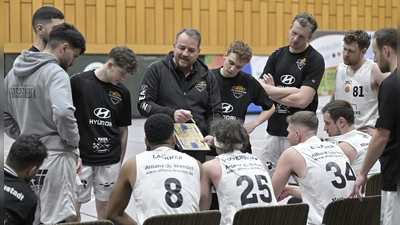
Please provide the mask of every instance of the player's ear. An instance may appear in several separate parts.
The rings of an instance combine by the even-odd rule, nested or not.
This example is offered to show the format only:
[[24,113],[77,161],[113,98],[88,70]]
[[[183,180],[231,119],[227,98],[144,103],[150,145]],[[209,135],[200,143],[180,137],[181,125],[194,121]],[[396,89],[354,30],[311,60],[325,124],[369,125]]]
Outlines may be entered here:
[[38,167],[34,165],[33,165],[31,166],[30,166],[24,170],[25,175],[24,173],[25,178],[30,177],[28,178],[34,177],[38,170]]
[[345,124],[346,120],[342,117],[339,117],[338,121],[339,123],[340,128],[343,128]]
[[176,139],[174,134],[172,134],[170,138],[170,142],[174,147],[176,144]]
[[299,143],[301,139],[301,134],[299,130],[296,130],[296,139]]
[[147,137],[144,137],[144,140],[146,148],[150,148],[150,145],[147,139]]

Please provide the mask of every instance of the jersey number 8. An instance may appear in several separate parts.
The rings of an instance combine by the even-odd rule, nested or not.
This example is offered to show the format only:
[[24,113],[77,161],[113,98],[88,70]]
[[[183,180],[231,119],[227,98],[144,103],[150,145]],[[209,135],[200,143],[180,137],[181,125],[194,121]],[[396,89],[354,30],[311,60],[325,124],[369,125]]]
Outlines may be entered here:
[[180,192],[182,188],[181,184],[179,180],[175,178],[169,178],[165,180],[164,185],[164,186],[167,191],[165,195],[165,200],[168,205],[172,208],[179,208],[183,203],[183,197],[181,193]]

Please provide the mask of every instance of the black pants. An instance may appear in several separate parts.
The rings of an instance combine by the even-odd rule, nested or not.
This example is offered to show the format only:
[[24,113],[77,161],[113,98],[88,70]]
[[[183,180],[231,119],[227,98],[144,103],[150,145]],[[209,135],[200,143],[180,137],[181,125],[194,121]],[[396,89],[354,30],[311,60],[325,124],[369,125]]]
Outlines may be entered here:
[[211,203],[210,210],[219,210],[219,205],[218,198],[216,193],[212,193],[212,199]]

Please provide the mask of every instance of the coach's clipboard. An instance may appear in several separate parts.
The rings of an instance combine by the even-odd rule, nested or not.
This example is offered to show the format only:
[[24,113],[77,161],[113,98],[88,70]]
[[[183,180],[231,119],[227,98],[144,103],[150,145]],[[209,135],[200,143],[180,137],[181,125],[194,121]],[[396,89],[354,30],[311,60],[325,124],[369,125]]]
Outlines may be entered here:
[[202,134],[196,124],[192,123],[175,123],[174,126],[174,133],[176,140],[176,144],[181,151],[210,151],[210,149],[206,142],[204,143],[200,141],[204,138]]

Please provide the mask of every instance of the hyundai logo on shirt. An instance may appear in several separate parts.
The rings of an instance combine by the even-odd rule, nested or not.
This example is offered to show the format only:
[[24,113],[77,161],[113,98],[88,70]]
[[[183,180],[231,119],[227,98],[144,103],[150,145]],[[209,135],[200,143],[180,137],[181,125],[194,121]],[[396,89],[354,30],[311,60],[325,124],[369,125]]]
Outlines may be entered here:
[[291,75],[282,75],[280,78],[280,79],[283,84],[290,85],[294,83],[295,83],[295,78]]
[[234,108],[233,107],[231,104],[227,103],[222,103],[222,110],[224,114],[226,114],[232,112]]
[[104,120],[111,117],[111,111],[105,108],[96,108],[93,112],[95,116],[99,118],[99,119],[89,119],[88,123],[91,125],[95,125],[102,126],[112,127],[112,121],[110,121]]
[[109,110],[105,108],[96,108],[94,111],[95,116],[101,119],[105,119],[110,118],[111,114],[110,110]]

